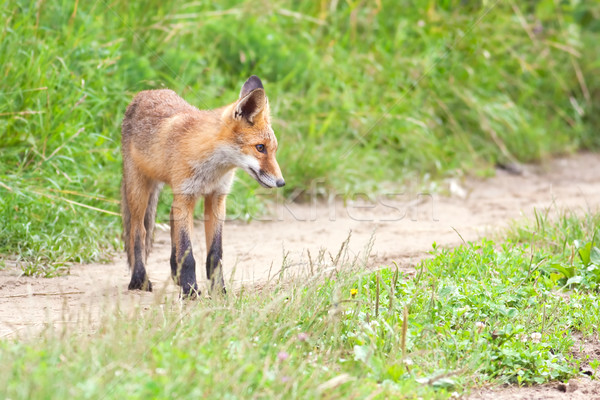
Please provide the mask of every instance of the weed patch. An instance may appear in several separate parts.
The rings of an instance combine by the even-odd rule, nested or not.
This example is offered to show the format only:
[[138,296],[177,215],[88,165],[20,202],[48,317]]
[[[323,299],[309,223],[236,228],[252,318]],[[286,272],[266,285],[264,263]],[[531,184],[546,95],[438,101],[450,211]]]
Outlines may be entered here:
[[[591,242],[600,222],[596,214],[580,218],[568,214],[555,223],[546,221],[546,230],[536,232],[537,241],[499,243],[484,239],[452,250],[433,248],[433,258],[419,264],[415,278],[405,277],[393,266],[370,272],[343,247],[334,259],[325,258],[324,253],[312,261],[312,276],[284,279],[270,288],[248,289],[220,298],[170,302],[137,312],[134,319],[124,313],[107,314],[96,332],[85,334],[50,331],[40,339],[19,341],[9,340],[0,341],[0,395],[11,398],[46,398],[70,396],[78,398],[196,397],[245,398],[249,397],[300,398],[360,396],[446,398],[475,386],[504,383],[526,385],[565,380],[578,375],[583,364],[587,373],[597,377],[599,361],[595,356],[582,360],[574,357],[573,343],[599,336],[598,290],[584,285],[565,286],[542,266],[546,263],[581,261],[568,258],[578,247],[570,238]],[[563,252],[554,240],[554,233],[565,223],[572,228]]]

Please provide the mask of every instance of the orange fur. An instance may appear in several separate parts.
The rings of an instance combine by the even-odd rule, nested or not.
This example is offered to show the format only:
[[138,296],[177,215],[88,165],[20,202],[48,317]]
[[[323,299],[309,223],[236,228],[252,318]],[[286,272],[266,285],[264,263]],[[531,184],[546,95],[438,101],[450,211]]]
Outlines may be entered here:
[[221,243],[223,222],[225,218],[225,198],[230,189],[236,167],[241,167],[265,187],[279,187],[285,184],[275,157],[278,145],[270,123],[270,111],[266,95],[259,79],[253,76],[246,81],[236,102],[215,110],[200,110],[190,105],[171,90],[156,90],[139,92],[128,107],[122,125],[123,176],[122,189],[122,208],[125,244],[132,276],[129,288],[152,290],[144,267],[151,244],[158,196],[163,183],[171,185],[174,195],[171,213],[171,228],[172,248],[171,267],[175,279],[187,294],[197,291],[195,275],[195,261],[192,254],[191,239],[194,206],[199,196],[205,196],[205,225],[207,249],[207,273],[214,286],[224,286],[221,268],[222,247]]

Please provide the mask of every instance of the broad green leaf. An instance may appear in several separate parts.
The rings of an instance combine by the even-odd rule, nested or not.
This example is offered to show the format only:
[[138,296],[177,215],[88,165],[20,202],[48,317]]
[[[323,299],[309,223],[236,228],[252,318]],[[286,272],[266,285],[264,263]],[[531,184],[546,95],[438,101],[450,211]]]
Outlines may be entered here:
[[587,266],[590,264],[590,256],[592,243],[587,243],[578,248],[578,253],[584,265]]
[[590,254],[590,260],[593,264],[598,265],[600,265],[600,249],[599,249],[595,246],[593,247],[592,248]]
[[555,264],[551,264],[549,267],[555,270],[564,276],[564,277],[569,278],[573,277],[575,274],[575,267],[571,266],[564,265],[556,263]]

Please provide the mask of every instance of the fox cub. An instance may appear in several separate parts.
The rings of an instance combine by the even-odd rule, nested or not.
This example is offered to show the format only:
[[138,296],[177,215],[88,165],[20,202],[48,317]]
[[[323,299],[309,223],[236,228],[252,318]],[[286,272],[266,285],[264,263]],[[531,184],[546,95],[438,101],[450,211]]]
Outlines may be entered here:
[[207,276],[211,283],[211,290],[225,290],[222,267],[222,239],[226,208],[226,197],[232,184],[236,168],[242,168],[261,185],[267,189],[286,185],[275,156],[278,144],[271,125],[269,104],[261,80],[253,75],[242,86],[239,97],[234,103],[214,110],[200,110],[188,103],[171,90],[151,90],[138,93],[127,108],[122,125],[122,150],[123,160],[122,199],[121,203],[125,246],[129,265],[132,272],[128,289],[153,290],[144,265],[151,247],[158,199],[163,183],[170,185],[173,191],[173,201],[170,214],[172,252],[170,262],[172,276],[186,296],[198,293],[194,259],[191,243],[194,207],[199,197],[204,196],[205,202],[204,215],[207,252],[206,265]]

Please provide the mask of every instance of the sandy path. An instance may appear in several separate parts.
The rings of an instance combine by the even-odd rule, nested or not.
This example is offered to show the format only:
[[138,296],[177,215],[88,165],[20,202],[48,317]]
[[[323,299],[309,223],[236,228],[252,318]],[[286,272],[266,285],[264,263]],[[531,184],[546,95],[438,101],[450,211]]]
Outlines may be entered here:
[[[264,281],[281,269],[285,252],[288,271],[300,270],[308,266],[307,250],[314,256],[321,248],[335,254],[351,230],[350,252],[363,255],[370,239],[374,238],[369,265],[374,266],[395,261],[408,270],[429,251],[433,242],[449,248],[461,243],[461,237],[468,241],[493,232],[523,215],[530,216],[534,210],[553,206],[557,208],[596,209],[600,203],[600,154],[583,154],[574,157],[555,160],[542,167],[527,167],[522,175],[512,175],[500,170],[495,177],[487,180],[466,180],[451,197],[422,194],[399,195],[371,204],[360,202],[281,205],[276,208],[270,221],[257,221],[250,223],[226,222],[224,243],[225,274],[230,286],[249,285]],[[51,279],[22,277],[16,268],[0,271],[0,337],[19,335],[40,330],[47,324],[94,324],[110,304],[150,304],[164,301],[166,295],[175,297],[177,290],[169,277],[170,238],[168,232],[159,229],[148,265],[149,275],[155,286],[155,293],[127,292],[129,274],[123,255],[109,264],[73,265],[70,275]],[[201,223],[196,227],[195,250],[199,275],[203,276],[204,239]],[[206,282],[200,282],[202,289]]]

